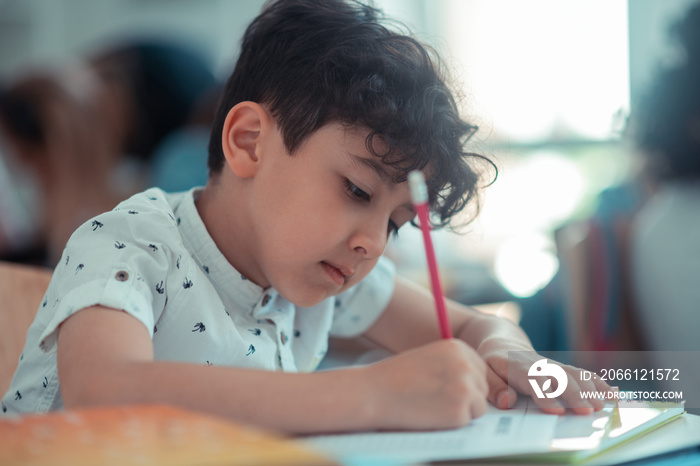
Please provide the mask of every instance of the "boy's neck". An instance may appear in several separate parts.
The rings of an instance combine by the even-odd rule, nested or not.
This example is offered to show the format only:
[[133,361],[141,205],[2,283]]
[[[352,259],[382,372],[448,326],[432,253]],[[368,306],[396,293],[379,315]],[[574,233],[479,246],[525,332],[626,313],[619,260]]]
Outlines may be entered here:
[[[228,175],[225,173],[212,176],[199,197],[195,202],[197,210],[210,236],[227,261],[240,273],[254,283],[264,288],[270,287],[268,282],[255,265],[257,261],[254,253],[260,249],[256,241],[257,236],[251,227],[252,223],[247,218],[247,210],[241,201],[245,197],[239,183],[231,183],[227,180],[220,179]],[[238,215],[230,215],[233,210]]]

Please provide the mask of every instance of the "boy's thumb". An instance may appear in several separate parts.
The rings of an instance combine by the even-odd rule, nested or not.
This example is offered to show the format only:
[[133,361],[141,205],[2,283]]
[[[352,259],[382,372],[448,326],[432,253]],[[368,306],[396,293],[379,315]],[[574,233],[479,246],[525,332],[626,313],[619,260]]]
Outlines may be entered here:
[[508,409],[513,407],[517,400],[517,392],[512,388],[499,376],[494,372],[492,368],[488,367],[487,372],[487,380],[489,388],[488,401],[499,409]]

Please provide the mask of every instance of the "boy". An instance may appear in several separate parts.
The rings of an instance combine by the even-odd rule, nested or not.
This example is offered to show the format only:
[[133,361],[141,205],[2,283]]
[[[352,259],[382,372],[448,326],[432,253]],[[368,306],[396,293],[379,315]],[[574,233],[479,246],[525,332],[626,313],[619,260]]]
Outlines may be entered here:
[[[479,177],[471,164],[485,159],[463,151],[463,143],[474,128],[460,119],[454,101],[429,53],[417,41],[384,28],[371,8],[338,0],[286,0],[268,5],[246,31],[240,58],[225,90],[210,141],[210,180],[205,188],[170,195],[154,188],[83,225],[69,242],[29,334],[23,357],[2,409],[13,412],[42,412],[59,408],[113,403],[164,402],[290,433],[370,429],[430,429],[461,426],[484,413],[488,401],[502,408],[514,405],[516,393],[506,385],[508,350],[532,350],[527,338],[517,327],[450,302],[449,306],[455,339],[439,342],[432,295],[393,276],[393,268],[381,257],[389,236],[414,217],[406,180],[407,171],[420,168],[427,176],[436,223],[444,225],[474,198]],[[325,353],[329,334],[348,337],[361,334],[398,355],[371,366],[312,373]],[[601,406],[573,398],[575,369],[569,367],[570,388],[563,398],[581,413]],[[518,368],[523,377],[511,383],[530,394],[524,378],[535,356]],[[540,402],[551,413],[564,410],[554,399]]]

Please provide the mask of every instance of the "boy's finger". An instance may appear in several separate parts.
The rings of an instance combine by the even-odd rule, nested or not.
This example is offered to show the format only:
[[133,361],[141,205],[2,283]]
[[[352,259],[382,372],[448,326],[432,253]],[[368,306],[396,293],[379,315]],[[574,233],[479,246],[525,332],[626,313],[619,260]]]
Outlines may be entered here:
[[556,414],[558,415],[565,414],[566,410],[563,404],[555,399],[544,398],[542,399],[535,397],[532,398],[538,406],[546,413],[551,414]]
[[487,380],[489,388],[488,398],[489,402],[500,409],[506,409],[511,408],[514,406],[517,399],[517,394],[514,389],[508,386],[508,384],[489,367],[487,369]]
[[587,392],[591,392],[594,386],[590,381],[578,381],[576,375],[569,373],[568,378],[567,388],[559,398],[559,401],[573,412],[577,414],[591,414],[597,407],[588,398],[584,398],[582,393]]
[[606,394],[612,391],[611,387],[607,385],[604,381],[594,379],[584,383],[579,382],[581,385],[581,391],[584,392],[594,393],[597,395],[603,395],[603,397],[592,396],[588,398],[588,402],[592,405],[595,411],[601,410],[606,404],[606,399],[611,399]]

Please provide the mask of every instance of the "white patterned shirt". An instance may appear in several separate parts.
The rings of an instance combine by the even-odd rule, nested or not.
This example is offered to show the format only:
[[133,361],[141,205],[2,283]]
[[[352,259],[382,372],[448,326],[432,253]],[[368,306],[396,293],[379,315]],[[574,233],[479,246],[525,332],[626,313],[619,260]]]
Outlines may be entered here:
[[278,371],[314,371],[326,353],[329,335],[349,337],[361,334],[371,326],[387,305],[393,292],[394,266],[384,257],[363,281],[341,294],[308,308],[297,307],[270,288],[264,289],[246,279],[225,259],[208,233],[196,209],[195,202],[202,189],[170,194],[154,187],[123,202],[113,210],[88,221],[73,234],[56,268],[45,296],[27,336],[27,340],[10,388],[2,400],[2,413],[43,413],[63,407],[56,363],[56,338],[59,325],[78,310],[97,305],[124,310],[144,324],[152,336],[155,359],[213,365],[222,365]]

